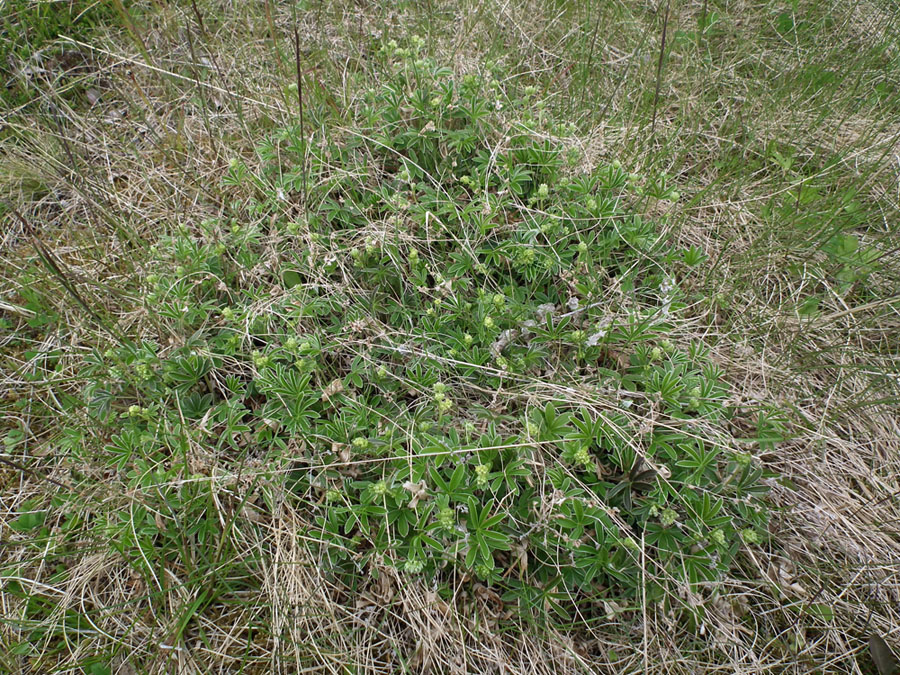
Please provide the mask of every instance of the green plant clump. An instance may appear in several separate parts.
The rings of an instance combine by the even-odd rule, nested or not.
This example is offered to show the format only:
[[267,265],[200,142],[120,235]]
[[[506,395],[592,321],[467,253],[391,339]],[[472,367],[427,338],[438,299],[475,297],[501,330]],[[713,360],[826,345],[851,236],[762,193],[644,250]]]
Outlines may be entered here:
[[[655,219],[637,212],[648,196],[636,177],[616,163],[581,171],[571,126],[556,123],[532,87],[500,82],[488,72],[458,78],[423,55],[421,40],[406,46],[384,45],[384,79],[359,97],[340,126],[310,111],[305,126],[286,127],[259,145],[257,158],[233,160],[223,181],[233,199],[222,217],[160,238],[145,276],[145,304],[160,334],[94,354],[89,366],[91,413],[116,431],[105,450],[108,463],[151,497],[193,503],[204,481],[227,481],[241,501],[265,512],[282,499],[293,500],[319,562],[333,581],[352,591],[389,566],[427,579],[448,597],[469,580],[491,584],[523,615],[590,613],[607,601],[646,598],[686,609],[684,587],[711,598],[743,547],[760,545],[767,533],[764,472],[731,434],[729,390],[703,341],[675,340],[674,327],[687,309],[679,282],[691,267],[674,259]],[[126,528],[111,538],[125,552],[141,545],[142,529]],[[145,520],[150,536],[158,536],[149,505]],[[678,199],[670,185],[659,198]]]

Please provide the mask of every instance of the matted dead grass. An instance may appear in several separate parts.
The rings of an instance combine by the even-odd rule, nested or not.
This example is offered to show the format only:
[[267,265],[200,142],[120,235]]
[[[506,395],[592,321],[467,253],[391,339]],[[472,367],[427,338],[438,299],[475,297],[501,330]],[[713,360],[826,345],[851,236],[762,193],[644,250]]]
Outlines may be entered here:
[[[900,643],[900,430],[897,413],[899,311],[891,273],[882,279],[884,303],[858,307],[842,306],[839,296],[812,320],[797,316],[793,308],[804,282],[785,272],[786,255],[754,256],[762,227],[749,204],[766,196],[751,183],[709,194],[690,208],[677,236],[704,249],[718,267],[708,283],[728,295],[728,304],[697,307],[695,319],[676,327],[673,341],[705,335],[737,393],[738,425],[764,400],[783,400],[788,440],[760,459],[787,480],[773,482],[772,544],[764,554],[748,556],[703,623],[691,632],[654,608],[607,607],[607,621],[566,631],[517,625],[492,588],[478,585],[446,603],[426,584],[410,581],[385,564],[352,596],[324,577],[304,535],[303,515],[284,494],[276,509],[242,513],[228,537],[253,563],[261,595],[211,605],[179,645],[167,642],[174,626],[154,616],[143,599],[149,591],[179,593],[179,580],[159,578],[159,589],[148,589],[123,560],[85,533],[83,554],[71,560],[67,580],[59,585],[17,534],[4,534],[5,569],[20,568],[19,582],[50,598],[59,608],[47,621],[63,622],[66,607],[80,606],[99,619],[87,641],[72,640],[71,659],[102,644],[120,653],[114,672],[189,673],[214,672],[314,672],[553,673],[592,672],[863,672],[867,634],[878,631],[895,647]],[[220,213],[218,182],[234,156],[253,162],[252,148],[271,126],[291,121],[291,15],[279,6],[274,18],[283,54],[275,58],[264,10],[199,3],[205,19],[201,30],[187,5],[151,11],[140,33],[153,62],[150,67],[126,35],[112,33],[90,45],[65,45],[91,65],[95,102],[75,104],[50,93],[14,118],[16,142],[2,142],[3,197],[16,203],[94,306],[103,308],[119,330],[150,336],[155,328],[128,290],[132,274],[146,274],[135,246],[179,225],[189,225]],[[489,45],[500,41],[525,71],[557,73],[559,90],[575,66],[563,48],[573,33],[546,3],[514,2],[434,3],[439,17],[470,10],[483,20],[461,17],[459,32],[432,36],[460,73],[477,69]],[[407,32],[413,12],[372,6],[300,13],[299,36],[306,57],[326,53],[332,69],[311,69],[310,78],[345,106],[364,79],[367,44],[387,31]],[[6,419],[5,426],[21,425],[33,435],[27,456],[51,479],[69,486],[77,470],[87,509],[128,509],[129,497],[92,465],[75,465],[53,450],[54,419],[28,419],[27,412]],[[896,148],[897,132],[857,115],[804,141],[853,148],[859,162],[885,161]],[[60,291],[56,308],[71,330],[63,339],[29,334],[32,349],[62,348],[64,371],[70,373],[96,337],[81,311]],[[33,474],[0,467],[0,530],[4,531],[26,500],[56,489]],[[608,68],[610,85],[628,73],[639,84],[653,77],[653,64],[606,39],[597,47],[596,68]],[[15,297],[24,278],[20,259],[32,251],[19,225],[7,220],[2,242],[3,297]],[[2,383],[6,399],[53,396],[24,376],[30,357],[21,349],[6,355]],[[611,157],[637,130],[603,121],[585,139],[587,162]],[[709,163],[721,151],[722,139],[711,132],[692,138],[697,173],[681,172],[688,192],[716,173]],[[847,19],[860,40],[878,39],[871,27],[886,24],[878,10],[856,2]],[[797,134],[797,113],[792,110],[759,126],[773,140]],[[896,208],[896,170],[885,165],[871,189]],[[34,87],[48,92],[68,75],[62,69],[35,75]],[[23,602],[0,592],[0,613],[6,620],[20,616]],[[666,97],[694,98],[690,81],[668,83]],[[236,486],[222,481],[219,509],[233,509]],[[741,86],[738,63],[725,63],[716,74]],[[609,105],[610,116],[628,105],[625,86]],[[15,642],[19,630],[2,621],[0,643]],[[673,20],[687,26],[696,6],[683,6]],[[732,113],[704,108],[713,128]],[[664,127],[683,113],[675,106],[658,121]],[[762,114],[748,98],[746,117]],[[575,389],[552,394],[579,400]]]

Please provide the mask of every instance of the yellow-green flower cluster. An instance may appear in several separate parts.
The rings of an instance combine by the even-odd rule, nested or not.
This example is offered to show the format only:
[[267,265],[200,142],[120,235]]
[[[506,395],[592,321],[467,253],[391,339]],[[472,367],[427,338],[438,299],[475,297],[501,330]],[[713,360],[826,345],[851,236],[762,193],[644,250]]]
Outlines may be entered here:
[[490,466],[487,464],[480,464],[475,467],[475,475],[476,473],[475,482],[477,487],[482,489],[486,487],[489,481]]
[[455,523],[455,511],[449,507],[443,507],[438,514],[437,519],[440,526],[446,529],[451,529]]
[[420,560],[411,558],[405,561],[404,566],[404,571],[408,573],[415,574],[420,573],[424,568],[424,562]]
[[585,467],[590,467],[593,463],[588,447],[583,444],[574,454],[574,459],[576,463],[584,466]]
[[663,526],[668,527],[672,525],[677,522],[678,518],[678,514],[675,510],[670,508],[665,508],[661,513],[659,517],[660,522]]

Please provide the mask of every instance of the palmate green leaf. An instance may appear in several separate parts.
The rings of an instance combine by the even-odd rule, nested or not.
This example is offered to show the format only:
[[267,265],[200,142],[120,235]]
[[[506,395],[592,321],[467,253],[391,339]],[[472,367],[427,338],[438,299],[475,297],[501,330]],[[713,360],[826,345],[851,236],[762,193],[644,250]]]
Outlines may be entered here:
[[164,372],[167,380],[179,390],[186,391],[195,385],[212,370],[213,366],[212,360],[199,354],[185,354],[171,358],[164,363]]
[[708,474],[713,478],[716,460],[722,449],[710,443],[709,448],[701,441],[692,440],[679,444],[679,449],[688,456],[676,462],[676,466],[693,470],[688,481],[696,483]]
[[492,550],[510,550],[511,547],[510,542],[511,541],[509,536],[500,532],[487,530],[482,532],[481,536]]
[[7,524],[11,530],[18,532],[25,532],[40,528],[46,520],[47,512],[43,510],[36,510],[23,513]]
[[724,505],[723,498],[715,498],[708,492],[704,492],[701,497],[698,503],[694,504],[693,507],[698,519],[709,525],[716,520],[716,516],[721,512]]
[[498,478],[492,489],[496,492],[500,487],[499,483],[501,479],[505,485],[507,490],[514,494],[518,493],[519,489],[519,479],[526,478],[532,475],[524,458],[516,458],[504,464],[501,474],[501,478]]
[[447,494],[451,495],[457,492],[461,488],[464,483],[466,473],[464,465],[461,464],[455,468],[446,489]]
[[302,284],[303,282],[303,278],[302,274],[294,270],[286,270],[282,272],[282,278],[285,288],[289,289]]
[[566,438],[571,440],[578,441],[583,445],[590,446],[600,441],[602,430],[602,424],[599,419],[593,420],[587,409],[582,409],[580,414],[571,417],[570,420],[575,429],[567,434]]
[[94,660],[92,663],[83,666],[87,675],[110,675],[112,671],[109,665]]
[[467,516],[468,528],[470,532],[475,532],[480,528],[482,515],[486,515],[489,511],[489,506],[493,507],[493,500],[489,501],[488,505],[480,509],[479,504],[474,496],[469,496],[467,500],[468,513]]
[[313,409],[314,399],[310,398],[304,399],[296,399],[286,406],[287,418],[284,422],[286,429],[293,434],[300,432],[309,432],[311,429],[311,421],[319,417],[319,412]]
[[631,484],[627,481],[621,481],[607,490],[605,497],[610,503],[615,504],[620,500],[625,509],[630,511],[633,507],[633,503],[631,491]]
[[710,558],[705,556],[688,554],[690,555],[677,556],[673,557],[668,566],[669,571],[675,578],[684,579],[691,584],[697,584],[714,581],[720,573],[720,565],[713,564]]
[[510,590],[502,596],[506,602],[517,602],[523,611],[544,615],[546,610],[550,611],[563,621],[569,620],[569,613],[567,609],[570,605],[571,595],[564,590],[559,590],[564,584],[564,578],[556,573],[539,587],[515,580],[509,582]]
[[[505,514],[501,513],[485,518],[480,525],[479,529],[487,531],[497,526],[505,520]],[[482,515],[483,519],[485,517]],[[487,510],[487,507],[484,508]]]
[[377,521],[383,518],[388,513],[385,507],[373,504],[357,505],[348,510],[348,514],[344,526],[345,533],[348,534],[352,531],[354,527],[358,526],[362,532],[368,535],[372,534],[372,529],[370,525],[370,518]]
[[599,577],[605,573],[609,564],[609,555],[607,549],[602,546],[584,545],[578,548],[575,553],[574,566],[579,573],[579,578],[576,585],[580,586],[589,585],[597,577]]
[[388,510],[387,519],[389,524],[394,526],[398,534],[402,537],[407,537],[417,519],[415,512],[407,508],[404,503],[403,505]]
[[429,547],[433,552],[442,553],[445,551],[445,545],[441,542],[425,533],[417,535],[417,537],[421,542]]
[[111,405],[115,398],[113,392],[107,389],[97,388],[92,391],[88,403],[88,411],[94,417],[102,421],[106,421],[109,417],[111,410]]
[[[446,495],[448,495],[452,490],[449,482],[445,480],[436,466],[432,465],[429,469],[429,475],[432,482],[438,491]],[[460,465],[457,469],[462,469]]]
[[545,406],[543,417],[543,428],[545,440],[557,440],[567,436],[570,429],[569,425],[571,421],[572,417],[570,413],[557,414],[556,407],[551,401]]
[[470,569],[474,567],[479,555],[479,547],[470,545],[470,547],[467,552],[465,558],[465,566]]
[[185,397],[181,401],[181,412],[186,419],[199,419],[207,412],[212,405],[213,401],[213,394],[206,394],[192,393]]
[[770,490],[769,486],[761,482],[764,474],[763,469],[749,465],[738,469],[739,477],[733,482],[735,497],[740,499],[748,497],[763,498]]
[[654,546],[663,553],[662,557],[667,558],[681,552],[687,544],[687,539],[675,526],[665,527],[655,523],[648,523],[645,532],[645,540],[648,545]]
[[147,439],[142,432],[136,429],[131,428],[127,429],[123,429],[120,434],[113,435],[110,443],[103,449],[111,455],[111,460],[110,464],[121,470],[125,468],[136,453],[140,457]]
[[264,370],[256,380],[257,386],[262,393],[271,394],[292,401],[312,396],[309,386],[310,376],[299,373],[296,369],[277,364]]
[[476,542],[482,562],[486,563],[493,560],[491,548],[484,533],[480,531],[471,538]]
[[448,268],[448,274],[453,277],[460,277],[469,273],[472,269],[477,260],[474,260],[468,253],[452,253],[450,257],[452,261]]

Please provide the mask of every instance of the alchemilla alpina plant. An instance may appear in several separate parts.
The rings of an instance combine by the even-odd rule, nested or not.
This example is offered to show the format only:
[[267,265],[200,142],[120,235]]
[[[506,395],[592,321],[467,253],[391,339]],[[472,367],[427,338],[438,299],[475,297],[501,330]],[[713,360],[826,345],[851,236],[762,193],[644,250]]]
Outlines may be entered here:
[[[447,596],[476,581],[497,587],[509,607],[533,615],[603,612],[603,601],[642,597],[685,609],[685,587],[708,599],[742,550],[765,542],[767,518],[763,470],[731,432],[728,386],[701,339],[677,338],[675,328],[686,308],[680,284],[697,252],[674,256],[655,219],[639,212],[648,199],[678,200],[676,189],[657,178],[645,180],[615,162],[583,170],[572,126],[556,122],[535,87],[496,77],[490,69],[460,76],[425,56],[422,39],[382,46],[383,78],[356,98],[346,120],[335,122],[329,109],[307,111],[306,125],[283,128],[259,144],[256,158],[233,160],[223,181],[232,199],[222,218],[197,224],[159,239],[145,277],[145,305],[160,335],[94,355],[89,364],[93,415],[117,430],[106,450],[109,465],[140,483],[164,484],[168,476],[191,479],[166,497],[187,503],[205,479],[231,481],[240,499],[266,510],[285,489],[302,515],[307,538],[331,579],[351,592],[386,567],[427,580]],[[113,539],[123,551],[141,547],[140,535],[119,528]],[[189,336],[172,344],[167,335]]]

